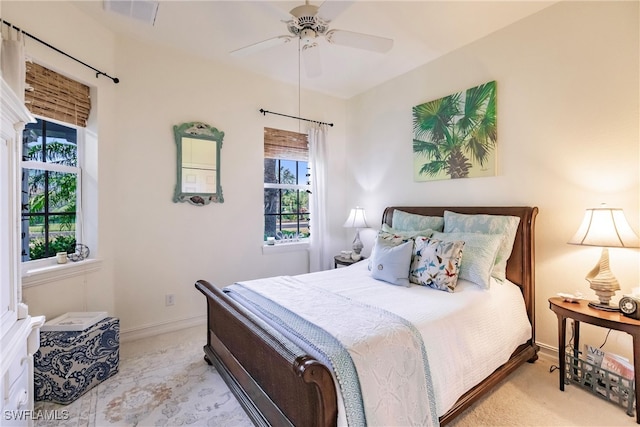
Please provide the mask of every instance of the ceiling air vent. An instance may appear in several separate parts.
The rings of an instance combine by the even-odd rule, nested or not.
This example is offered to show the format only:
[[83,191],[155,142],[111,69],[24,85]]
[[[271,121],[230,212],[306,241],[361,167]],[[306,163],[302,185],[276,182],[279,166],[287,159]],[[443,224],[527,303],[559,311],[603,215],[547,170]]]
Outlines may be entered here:
[[146,23],[153,26],[154,25],[158,9],[159,3],[158,1],[143,0],[104,0],[103,5],[105,10],[111,12],[126,16]]

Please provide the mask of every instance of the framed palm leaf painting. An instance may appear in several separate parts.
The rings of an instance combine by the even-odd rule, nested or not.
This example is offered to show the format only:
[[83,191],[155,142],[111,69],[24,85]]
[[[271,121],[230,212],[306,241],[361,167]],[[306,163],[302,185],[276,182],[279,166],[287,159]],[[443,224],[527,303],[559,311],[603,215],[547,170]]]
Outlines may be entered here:
[[497,135],[496,112],[496,82],[492,81],[463,91],[413,107],[413,145],[414,181],[423,181],[492,176],[496,176],[496,155]]

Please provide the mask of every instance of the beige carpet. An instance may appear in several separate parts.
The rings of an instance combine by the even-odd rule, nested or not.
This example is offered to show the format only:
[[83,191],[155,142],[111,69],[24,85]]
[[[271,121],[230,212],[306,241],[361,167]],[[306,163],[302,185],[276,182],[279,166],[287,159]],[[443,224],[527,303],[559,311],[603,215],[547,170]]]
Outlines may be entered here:
[[[59,405],[36,401],[36,415],[39,411],[50,418],[54,412],[57,419],[37,419],[35,426],[85,426],[96,427],[119,426],[192,426],[243,427],[252,425],[216,371],[204,362],[202,348],[205,338],[204,326],[122,344],[119,373],[90,390],[70,405]],[[558,391],[558,371],[549,373],[551,362],[542,358],[533,364],[527,364],[520,368],[490,394],[465,412],[450,425],[458,427],[495,426],[635,426],[635,419],[626,415],[623,409],[572,385],[566,387],[564,392]]]
[[475,404],[449,425],[457,427],[486,426],[636,426],[635,417],[629,417],[623,408],[606,401],[574,385],[566,385],[564,393],[558,389],[558,370],[550,373],[551,362],[543,357],[532,364],[525,364],[513,373],[507,380],[502,382],[493,392]]

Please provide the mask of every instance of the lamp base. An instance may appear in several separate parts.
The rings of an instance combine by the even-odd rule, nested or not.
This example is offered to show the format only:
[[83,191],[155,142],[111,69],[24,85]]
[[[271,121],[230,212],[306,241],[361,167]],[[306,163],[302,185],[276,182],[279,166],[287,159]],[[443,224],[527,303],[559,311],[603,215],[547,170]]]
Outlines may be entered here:
[[[608,250],[605,246],[602,250],[601,256],[597,265],[587,274],[586,279],[589,283],[592,290],[594,290],[599,301],[592,301],[589,305],[593,308],[609,311],[619,311],[616,306],[609,306],[610,299],[614,296],[616,291],[620,289],[619,283],[609,268],[609,254]],[[609,309],[606,307],[613,307],[613,309]]]
[[359,234],[359,228],[357,228],[355,238],[354,237],[352,248],[353,252],[352,253],[352,257],[357,254],[359,257],[363,248],[363,244],[360,239]]
[[620,311],[618,306],[613,306],[608,304],[604,304],[598,301],[590,301],[588,304],[589,307],[599,310],[612,312],[616,312]]

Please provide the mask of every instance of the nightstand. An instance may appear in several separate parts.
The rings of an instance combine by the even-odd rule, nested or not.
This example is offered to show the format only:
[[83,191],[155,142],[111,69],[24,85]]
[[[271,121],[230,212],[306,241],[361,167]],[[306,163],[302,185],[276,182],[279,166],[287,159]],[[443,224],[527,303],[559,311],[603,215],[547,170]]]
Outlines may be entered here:
[[590,308],[587,301],[567,302],[562,298],[558,297],[549,298],[550,309],[557,315],[558,321],[559,371],[559,388],[564,392],[566,361],[565,356],[566,342],[566,318],[574,319],[574,340],[573,357],[577,360],[579,351],[580,321],[593,325],[626,332],[633,337],[633,355],[636,411],[636,422],[640,424],[640,409],[638,405],[640,401],[640,321],[626,317],[619,312],[611,312]]
[[334,256],[334,268],[338,268],[338,265],[348,266],[360,261],[361,261],[367,258],[363,257],[358,260],[354,260],[350,257],[346,258],[341,256],[342,255],[338,255]]

